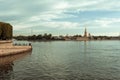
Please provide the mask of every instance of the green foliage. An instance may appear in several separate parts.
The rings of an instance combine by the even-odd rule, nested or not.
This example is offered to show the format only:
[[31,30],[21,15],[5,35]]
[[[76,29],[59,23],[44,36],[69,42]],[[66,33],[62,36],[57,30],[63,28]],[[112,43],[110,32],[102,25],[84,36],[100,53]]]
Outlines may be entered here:
[[0,25],[0,37],[2,34],[2,27]]
[[12,26],[8,23],[6,23],[0,22],[0,38],[1,40],[5,40],[12,39]]
[[49,34],[45,33],[43,37],[44,39],[49,40],[52,38],[52,34]]
[[14,37],[14,39],[21,40],[52,40],[53,38],[52,34],[48,34],[46,32],[43,36],[42,34],[37,35],[25,36],[20,36],[22,35]]

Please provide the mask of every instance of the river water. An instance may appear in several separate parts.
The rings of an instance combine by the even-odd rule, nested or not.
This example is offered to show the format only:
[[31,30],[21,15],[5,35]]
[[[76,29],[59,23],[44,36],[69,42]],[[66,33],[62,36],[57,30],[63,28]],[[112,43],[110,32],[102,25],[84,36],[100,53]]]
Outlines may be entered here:
[[15,55],[7,57],[1,57],[0,60],[0,80],[120,80],[120,41],[86,41],[88,42],[80,41],[52,41],[50,42],[31,42],[33,47],[33,48],[32,52],[25,53],[17,55]]

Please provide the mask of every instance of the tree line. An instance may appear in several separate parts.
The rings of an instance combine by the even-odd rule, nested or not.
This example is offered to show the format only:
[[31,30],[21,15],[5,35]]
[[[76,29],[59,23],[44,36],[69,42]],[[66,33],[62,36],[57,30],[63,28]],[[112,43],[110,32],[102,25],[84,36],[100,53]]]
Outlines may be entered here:
[[[49,41],[53,40],[51,41],[58,40],[67,40],[65,39],[73,40],[77,40],[78,36],[80,38],[81,36],[81,38],[85,37],[81,35],[77,35],[69,36],[70,35],[62,36],[63,35],[56,36],[52,36],[52,34],[50,34],[44,33],[46,34],[41,35],[43,34],[36,35],[26,36],[19,35],[21,36],[14,36],[13,38],[17,40],[25,40],[38,41]],[[120,40],[120,39],[119,35],[118,37],[106,36],[92,36],[87,38],[89,38],[89,40]]]
[[43,34],[36,35],[26,36],[19,35],[21,36],[14,36],[14,39],[21,40],[43,40],[41,41],[46,40],[59,40],[57,39],[56,38],[51,35],[53,34],[49,34],[45,33],[46,34],[41,35]]

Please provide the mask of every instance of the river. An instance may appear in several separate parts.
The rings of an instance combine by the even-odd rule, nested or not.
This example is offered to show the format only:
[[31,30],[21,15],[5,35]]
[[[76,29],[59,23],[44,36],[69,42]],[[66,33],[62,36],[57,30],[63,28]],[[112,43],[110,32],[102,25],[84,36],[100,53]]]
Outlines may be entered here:
[[[5,57],[0,57],[0,80],[120,80],[120,41],[116,41],[88,41],[87,42],[81,41],[58,41],[38,42],[31,42],[32,44],[33,49],[32,52],[24,53],[16,55]],[[21,42],[25,42],[27,41],[23,41]]]

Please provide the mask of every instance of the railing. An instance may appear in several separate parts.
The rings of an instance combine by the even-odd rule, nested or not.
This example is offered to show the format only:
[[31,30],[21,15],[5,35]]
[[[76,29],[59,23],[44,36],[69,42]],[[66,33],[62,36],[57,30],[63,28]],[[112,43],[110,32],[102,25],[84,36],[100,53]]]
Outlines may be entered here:
[[32,46],[31,43],[13,43],[13,46]]

